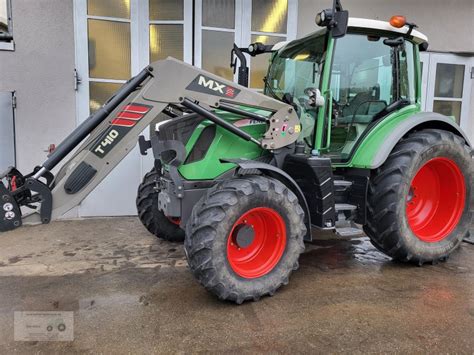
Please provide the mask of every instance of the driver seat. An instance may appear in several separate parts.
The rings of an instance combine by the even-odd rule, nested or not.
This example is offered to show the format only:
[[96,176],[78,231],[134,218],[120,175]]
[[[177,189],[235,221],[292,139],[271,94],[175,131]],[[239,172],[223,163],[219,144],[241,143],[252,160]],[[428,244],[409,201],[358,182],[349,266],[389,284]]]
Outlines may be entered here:
[[374,115],[382,110],[386,105],[382,102],[373,102],[379,100],[380,96],[380,86],[377,84],[369,91],[358,93],[350,102],[347,106],[342,109],[342,117],[338,118],[338,123],[347,124],[353,123],[368,124],[371,122]]

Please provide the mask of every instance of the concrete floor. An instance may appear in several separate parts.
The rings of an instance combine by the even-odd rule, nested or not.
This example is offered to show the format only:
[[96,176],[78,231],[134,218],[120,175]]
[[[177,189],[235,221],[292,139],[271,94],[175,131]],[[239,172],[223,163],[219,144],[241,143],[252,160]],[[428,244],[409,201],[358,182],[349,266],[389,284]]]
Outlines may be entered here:
[[[222,352],[323,353],[474,353],[474,246],[466,243],[445,263],[434,266],[416,267],[394,263],[374,249],[365,238],[348,241],[319,241],[307,246],[307,250],[301,258],[300,269],[293,274],[289,285],[280,289],[275,296],[238,306],[218,300],[208,293],[195,281],[187,268],[182,246],[160,241],[149,235],[135,218],[110,219],[57,222],[47,226],[27,227],[0,236],[0,353],[169,353]],[[74,342],[15,342],[13,338],[13,311],[45,311],[74,311]]]

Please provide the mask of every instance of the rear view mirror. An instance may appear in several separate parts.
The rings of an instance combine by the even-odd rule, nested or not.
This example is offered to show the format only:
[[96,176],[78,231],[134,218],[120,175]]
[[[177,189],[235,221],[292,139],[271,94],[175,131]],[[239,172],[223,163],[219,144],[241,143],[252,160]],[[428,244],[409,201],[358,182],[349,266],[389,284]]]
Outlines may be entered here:
[[339,38],[344,36],[347,32],[349,13],[347,10],[343,10],[340,0],[333,0],[333,8],[324,10],[317,14],[315,21],[317,25],[323,27],[327,27],[331,33],[333,38]]
[[334,15],[334,27],[331,28],[331,33],[333,38],[338,38],[342,37],[346,35],[348,26],[349,12],[346,10],[342,11],[337,11]]

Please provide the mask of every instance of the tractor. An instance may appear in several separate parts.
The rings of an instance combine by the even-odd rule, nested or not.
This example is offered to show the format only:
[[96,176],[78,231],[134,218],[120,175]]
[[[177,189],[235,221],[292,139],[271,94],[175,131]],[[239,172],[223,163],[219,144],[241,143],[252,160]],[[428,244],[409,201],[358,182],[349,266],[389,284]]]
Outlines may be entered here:
[[[339,0],[334,0],[332,8],[320,12],[315,19],[319,30],[303,38],[270,46],[259,42],[242,49],[234,45],[231,64],[238,73],[238,84],[172,58],[152,63],[129,81],[96,112],[80,125],[50,154],[45,162],[25,176],[13,167],[0,176],[0,231],[5,232],[26,224],[49,223],[80,203],[136,145],[137,137],[141,154],[153,153],[154,165],[139,187],[136,203],[140,220],[153,235],[174,242],[183,242],[190,269],[201,285],[221,299],[239,303],[275,293],[298,267],[298,260],[313,232],[330,231],[344,237],[355,235],[362,229],[377,249],[395,260],[422,265],[446,260],[468,234],[472,218],[473,152],[471,143],[452,117],[421,111],[421,79],[420,52],[428,49],[427,38],[402,16],[394,16],[388,22],[348,17]],[[270,58],[263,93],[248,88],[247,56],[266,54]],[[141,134],[149,127],[150,137]]]

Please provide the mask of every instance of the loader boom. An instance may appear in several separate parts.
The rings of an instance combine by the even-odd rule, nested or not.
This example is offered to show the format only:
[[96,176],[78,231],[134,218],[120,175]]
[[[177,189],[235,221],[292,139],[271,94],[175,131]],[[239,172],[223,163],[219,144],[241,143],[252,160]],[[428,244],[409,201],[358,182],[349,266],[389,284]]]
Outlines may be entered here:
[[[0,220],[0,232],[16,228],[23,224],[47,223],[51,220],[59,217],[83,201],[90,193],[117,165],[136,145],[139,135],[149,126],[163,119],[170,108],[183,112],[194,112],[235,135],[269,150],[281,148],[295,142],[301,129],[298,117],[293,107],[254,91],[172,58],[153,63],[129,81],[95,113],[74,130],[58,147],[41,166],[37,167],[31,174],[24,176],[12,167],[0,177],[9,185],[1,190],[3,201],[12,205],[9,215]],[[258,140],[244,131],[217,116],[213,111],[218,109],[247,116],[242,107],[258,108],[269,113],[267,117],[260,117],[267,125],[267,130]],[[51,171],[72,153],[71,158],[60,168],[57,174],[53,175]],[[24,215],[19,211],[36,206],[32,213]],[[170,166],[177,166],[171,161]],[[71,153],[79,145],[79,149]],[[157,139],[153,139],[149,146]]]

